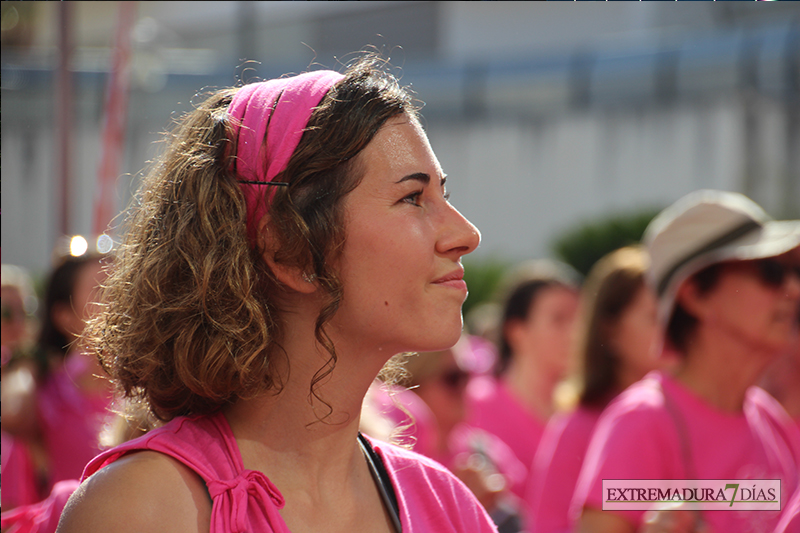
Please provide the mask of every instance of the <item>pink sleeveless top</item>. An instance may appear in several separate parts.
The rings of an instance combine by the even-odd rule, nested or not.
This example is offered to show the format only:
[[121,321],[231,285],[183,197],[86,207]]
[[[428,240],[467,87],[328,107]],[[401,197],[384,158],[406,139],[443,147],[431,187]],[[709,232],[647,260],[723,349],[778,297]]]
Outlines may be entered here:
[[[210,532],[217,533],[255,531],[266,533],[289,533],[288,528],[279,512],[286,503],[278,488],[261,472],[245,469],[234,435],[223,413],[207,416],[181,417],[136,439],[100,454],[87,465],[83,475],[84,479],[129,452],[145,450],[158,451],[176,459],[195,471],[205,482],[212,501]],[[374,449],[383,461],[397,496],[400,519],[404,533],[497,532],[494,524],[466,486],[442,466],[413,452],[389,444],[369,439]]]

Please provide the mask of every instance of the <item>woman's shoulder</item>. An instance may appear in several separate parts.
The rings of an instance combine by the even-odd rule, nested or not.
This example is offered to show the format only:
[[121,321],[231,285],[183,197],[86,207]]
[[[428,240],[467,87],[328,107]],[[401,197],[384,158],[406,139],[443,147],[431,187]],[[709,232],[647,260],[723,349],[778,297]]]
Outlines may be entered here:
[[762,388],[754,386],[748,389],[744,405],[745,416],[752,430],[761,433],[766,432],[768,427],[773,432],[778,434],[789,446],[796,458],[800,462],[800,428],[781,405],[779,401]]
[[616,397],[600,414],[592,431],[592,440],[602,439],[607,440],[614,434],[626,440],[641,436],[664,438],[671,434],[674,423],[670,411],[667,406],[664,392],[665,378],[662,373],[650,373],[640,381],[632,385]]
[[601,418],[606,418],[609,413],[618,414],[632,413],[636,416],[650,416],[655,412],[665,411],[665,397],[664,388],[670,386],[669,376],[657,371],[647,374],[644,378],[628,387],[609,403],[602,413]]
[[792,421],[788,414],[778,400],[774,398],[771,394],[762,388],[757,386],[753,386],[747,389],[745,398],[744,409],[746,415],[755,412],[762,416],[766,416],[778,420],[783,424],[791,424]]
[[151,451],[140,451],[126,455],[102,468],[85,480],[71,497],[62,516],[59,529],[61,533],[103,531],[207,531],[210,522],[211,502],[203,481],[195,472],[179,461],[162,453]]
[[218,417],[175,418],[165,425],[150,431],[145,435],[102,453],[89,463],[84,473],[85,479],[66,507],[64,531],[203,531],[209,528],[211,501],[202,475],[212,476],[218,473],[224,477],[233,469]]
[[598,408],[579,407],[569,412],[559,413],[550,418],[546,427],[546,431],[562,435],[566,439],[579,439],[586,440],[591,433],[599,418],[603,410]]
[[93,459],[87,466],[84,472],[84,477],[91,475],[108,465],[131,453],[146,450],[160,452],[186,465],[206,480],[233,477],[241,470],[237,447],[233,436],[222,415],[178,417],[157,428],[150,430],[146,434],[105,451]]

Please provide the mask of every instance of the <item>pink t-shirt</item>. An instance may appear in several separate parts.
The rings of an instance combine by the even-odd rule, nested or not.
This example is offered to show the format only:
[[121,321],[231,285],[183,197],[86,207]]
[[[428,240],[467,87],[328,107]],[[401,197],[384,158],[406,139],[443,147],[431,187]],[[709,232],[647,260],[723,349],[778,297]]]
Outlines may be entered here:
[[37,502],[40,498],[37,488],[35,471],[30,453],[24,441],[9,434],[4,431],[0,431],[0,462],[1,466],[0,477],[2,505],[3,510],[31,504]]
[[[527,468],[531,465],[545,426],[546,422],[533,415],[515,398],[502,381],[489,376],[480,376],[471,380],[467,388],[467,424],[488,432],[498,437],[511,449],[522,464]],[[518,497],[523,498],[526,483],[511,487],[513,491]]]
[[90,370],[88,356],[76,353],[69,356],[62,367],[48,377],[37,392],[37,412],[49,461],[49,492],[57,481],[79,478],[86,464],[101,451],[99,436],[104,424],[110,415],[109,407],[112,399],[110,392],[105,391],[89,394],[76,387],[75,381]]
[[[673,378],[656,370],[632,386],[613,401],[600,417],[590,443],[576,489],[573,512],[578,513],[583,506],[602,510],[602,479],[781,479],[782,509],[798,486],[798,466],[800,462],[800,434],[777,401],[760,388],[752,387],[748,389],[742,413],[733,414],[716,409]],[[773,531],[780,517],[780,511],[717,511],[703,513],[702,518],[712,532],[730,532]],[[645,511],[613,511],[634,524],[639,524]],[[681,435],[685,435],[691,457],[681,451],[683,441]]]
[[[136,450],[153,450],[169,455],[195,471],[205,482],[213,502],[210,529],[212,533],[256,531],[260,533],[285,533],[289,531],[279,512],[285,502],[279,490],[262,472],[244,469],[237,443],[224,415],[219,414],[209,416],[181,417],[136,439],[101,454],[88,465],[84,473],[84,479],[129,452]],[[382,458],[398,499],[401,524],[405,533],[496,532],[496,528],[485,511],[466,487],[441,465],[410,451],[369,438],[376,453]]]
[[800,487],[798,489],[784,509],[779,522],[774,532],[775,533],[800,533]]
[[560,413],[551,418],[545,429],[532,465],[525,497],[525,502],[530,514],[530,530],[539,533],[561,533],[569,531],[574,520],[570,520],[568,513],[575,487],[591,436],[602,410],[580,407],[569,413]]

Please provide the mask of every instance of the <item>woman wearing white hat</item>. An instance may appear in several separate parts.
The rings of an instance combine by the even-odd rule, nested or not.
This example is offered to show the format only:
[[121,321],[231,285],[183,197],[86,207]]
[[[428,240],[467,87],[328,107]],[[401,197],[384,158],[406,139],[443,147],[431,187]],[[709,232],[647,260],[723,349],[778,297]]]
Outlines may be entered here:
[[681,361],[673,375],[655,371],[623,393],[602,415],[588,450],[573,503],[573,513],[580,516],[580,531],[710,531],[728,532],[773,531],[781,512],[737,510],[647,513],[643,510],[603,510],[603,480],[726,480],[781,480],[781,503],[785,505],[799,485],[800,433],[777,402],[763,390],[753,386],[771,361],[797,339],[797,317],[800,299],[800,221],[773,221],[754,202],[739,194],[715,191],[700,191],[690,194],[662,212],[648,227],[644,240],[652,259],[648,276],[659,296],[659,315],[666,329],[666,349],[677,351]]

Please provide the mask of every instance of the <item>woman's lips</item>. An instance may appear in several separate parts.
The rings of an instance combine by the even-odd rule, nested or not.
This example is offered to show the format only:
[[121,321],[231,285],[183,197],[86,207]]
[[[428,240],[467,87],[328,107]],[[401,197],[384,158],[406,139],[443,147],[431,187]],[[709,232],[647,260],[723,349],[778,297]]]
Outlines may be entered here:
[[464,291],[467,291],[467,284],[463,279],[464,269],[458,269],[451,272],[433,282],[436,285],[454,288]]

